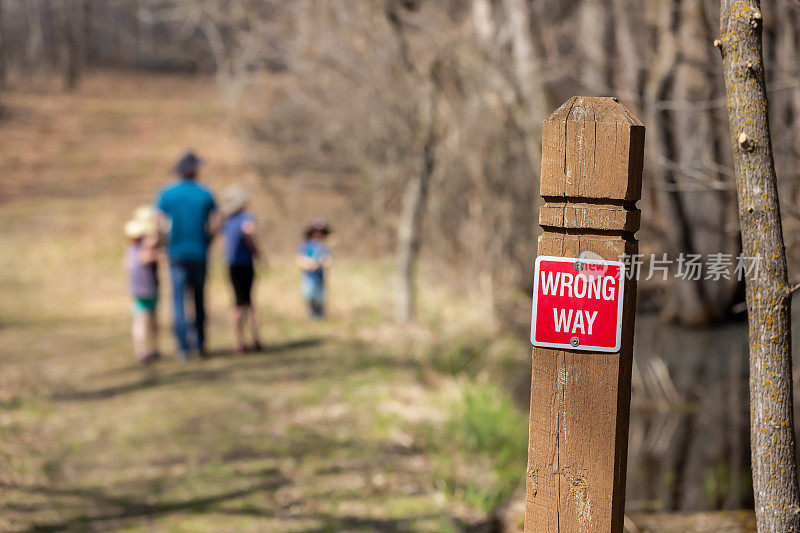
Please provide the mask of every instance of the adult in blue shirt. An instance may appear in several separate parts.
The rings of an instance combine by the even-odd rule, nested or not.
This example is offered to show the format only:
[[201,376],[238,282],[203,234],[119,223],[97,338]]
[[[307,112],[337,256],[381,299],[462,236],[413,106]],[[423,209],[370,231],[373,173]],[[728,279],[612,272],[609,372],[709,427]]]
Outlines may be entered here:
[[[206,278],[208,246],[219,227],[220,222],[214,197],[208,189],[196,182],[201,161],[194,153],[188,152],[181,157],[176,167],[177,181],[160,190],[156,200],[156,207],[169,222],[169,243],[167,249],[173,293],[174,331],[180,356],[187,359],[190,348],[196,348],[201,356],[205,355],[205,320],[204,287]],[[185,295],[192,295],[195,310],[193,327],[194,337],[191,347],[187,335],[187,322],[185,314]]]

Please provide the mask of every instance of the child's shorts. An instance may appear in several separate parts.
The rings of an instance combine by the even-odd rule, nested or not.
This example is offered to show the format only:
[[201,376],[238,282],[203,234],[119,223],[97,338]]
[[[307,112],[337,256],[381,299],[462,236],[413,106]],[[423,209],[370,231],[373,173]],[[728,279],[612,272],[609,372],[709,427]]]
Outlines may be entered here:
[[229,269],[230,277],[233,286],[235,299],[236,307],[251,306],[251,295],[254,278],[254,269],[252,264],[247,265],[230,265]]
[[134,296],[131,308],[134,314],[141,314],[155,311],[157,307],[158,301],[158,296],[148,297],[138,297]]

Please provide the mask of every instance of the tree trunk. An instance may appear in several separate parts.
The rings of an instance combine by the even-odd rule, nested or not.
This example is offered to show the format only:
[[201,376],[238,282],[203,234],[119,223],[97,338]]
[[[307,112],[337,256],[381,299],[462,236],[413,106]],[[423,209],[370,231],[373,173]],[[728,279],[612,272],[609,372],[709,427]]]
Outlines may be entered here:
[[[675,127],[673,123],[673,115],[669,110],[657,107],[659,102],[671,98],[674,93],[675,78],[680,59],[680,46],[677,35],[680,24],[680,2],[676,0],[657,4],[656,18],[659,22],[657,27],[658,45],[655,59],[652,64],[645,87],[646,122],[648,126],[648,141],[645,148],[649,161],[649,167],[656,169],[657,183],[656,196],[663,230],[666,238],[668,251],[673,257],[679,253],[695,253],[691,244],[692,229],[687,215],[684,210],[679,191],[679,177],[674,167],[666,163],[678,161],[679,153],[679,142],[675,137]],[[698,289],[700,281],[674,279],[663,313],[667,320],[694,324],[705,322],[704,304]]]
[[41,22],[42,18],[42,12],[41,5],[37,2],[32,1],[25,4],[26,25],[29,31],[25,52],[25,60],[21,62],[22,68],[29,72],[33,70],[35,65],[43,64],[44,49],[43,34]]
[[6,38],[5,21],[3,14],[3,0],[0,0],[0,88],[5,88],[7,81],[7,68],[8,54]]
[[[488,270],[493,276],[492,285],[497,288],[523,286],[524,292],[531,293],[529,267],[521,257],[530,257],[535,248],[521,252],[520,243],[535,243],[538,230],[538,215],[542,201],[538,193],[541,167],[541,146],[542,124],[551,108],[544,76],[546,70],[543,66],[543,42],[553,37],[545,31],[549,21],[540,13],[532,12],[533,4],[524,0],[503,0],[502,4],[507,27],[498,30],[498,36],[506,35],[510,38],[513,73],[520,93],[521,109],[512,111],[508,124],[514,131],[518,125],[523,141],[524,155],[530,165],[514,178],[504,179],[507,183],[497,189],[504,192],[501,197],[506,203],[495,202],[492,208],[495,212],[493,225],[484,229],[490,233],[485,242],[493,243],[486,257]],[[502,313],[508,302],[496,301],[494,307]],[[495,298],[507,299],[502,290],[494,290]],[[514,302],[514,296],[510,294],[509,302]],[[491,183],[491,177],[487,174],[486,181]]]
[[83,7],[82,20],[83,25],[82,30],[82,61],[84,69],[88,69],[91,65],[93,59],[92,50],[92,0],[83,0],[82,9]]
[[751,449],[753,482],[758,531],[763,532],[800,531],[800,505],[795,450],[791,353],[790,306],[791,291],[789,287],[775,171],[767,111],[768,107],[762,49],[762,18],[759,0],[723,0],[721,7],[721,47],[738,196],[738,206],[744,256],[762,256],[758,271],[746,280],[746,294],[749,322],[751,417]]
[[54,14],[54,4],[48,0],[41,0],[38,2],[39,12],[39,18],[40,34],[42,45],[42,49],[54,72],[58,71],[62,63],[60,48],[61,44],[61,34],[62,28],[57,19],[58,13],[58,6],[55,6],[56,12]]
[[492,15],[492,6],[490,0],[472,0],[472,19],[475,32],[480,42],[485,43],[491,40],[494,34],[494,25]]
[[[738,252],[738,235],[729,228],[735,219],[732,194],[719,171],[719,121],[710,109],[693,108],[693,103],[714,97],[714,82],[704,66],[710,61],[709,53],[710,29],[705,23],[702,0],[673,0],[658,4],[656,12],[658,47],[645,88],[645,104],[647,121],[649,125],[647,151],[650,166],[658,177],[655,194],[668,255],[674,261],[684,254],[684,258],[720,253],[732,256]],[[737,286],[736,279],[705,280],[706,271],[697,279],[674,270],[662,312],[664,319],[686,325],[702,325],[724,319],[732,305]],[[673,99],[683,103],[673,108],[662,104]]]
[[642,90],[641,83],[642,64],[647,60],[642,51],[647,48],[637,41],[642,39],[633,29],[643,26],[642,17],[635,9],[631,11],[629,3],[624,0],[613,0],[614,36],[614,49],[611,57],[612,65],[611,74],[614,91],[627,101],[640,107]]
[[[789,207],[784,213],[784,223],[786,243],[789,253],[787,260],[789,271],[798,270],[798,253],[791,254],[791,250],[800,249],[797,245],[800,234],[800,214],[794,206],[800,205],[800,180],[788,178],[797,173],[800,139],[800,91],[794,90],[774,91],[770,96],[771,131],[774,139],[775,163],[777,174],[785,177],[779,184],[779,193],[784,202],[784,208]],[[800,12],[797,5],[783,2],[775,4],[776,15],[767,18],[772,20],[772,54],[775,60],[770,62],[771,70],[776,73],[770,78],[770,82],[785,87],[795,82],[797,65],[797,51],[800,46]]]
[[77,30],[75,6],[72,0],[64,0],[62,7],[62,17],[65,48],[65,63],[64,67],[65,83],[66,88],[70,90],[76,88],[80,75],[81,53],[77,34]]
[[[424,88],[419,94],[428,96],[426,101],[422,96],[417,106],[419,130],[423,139],[420,167],[416,175],[409,181],[403,197],[401,217],[398,226],[396,260],[395,319],[402,323],[411,321],[416,316],[416,269],[423,222],[426,210],[430,182],[435,166],[435,148],[438,141],[436,125],[437,115],[437,88],[440,65],[438,60],[433,59],[427,77],[419,77],[419,70],[414,64],[402,21],[399,15],[403,8],[399,0],[387,0],[386,5],[386,18],[397,40],[398,48],[406,73]],[[427,108],[423,107],[427,101]]]
[[[674,201],[679,203],[686,222],[682,236],[684,253],[701,254],[725,253],[735,257],[739,250],[739,234],[730,228],[735,225],[736,215],[732,185],[714,165],[721,162],[718,148],[724,141],[723,126],[709,109],[692,109],[690,103],[711,100],[722,91],[706,65],[711,64],[713,48],[709,45],[713,39],[712,29],[705,16],[703,0],[682,0],[680,7],[680,26],[678,34],[680,60],[675,71],[674,98],[681,102],[687,102],[686,107],[672,111],[676,136],[677,160],[669,163],[677,164],[679,185],[687,190],[673,192]],[[734,275],[732,279],[717,279],[691,281],[672,279],[686,291],[693,291],[699,298],[701,306],[694,314],[687,307],[691,300],[678,300],[675,312],[682,323],[709,323],[724,320],[732,305],[738,285]]]
[[605,94],[611,88],[611,74],[610,61],[611,53],[614,17],[609,16],[612,7],[607,0],[583,0],[580,5],[579,16],[579,23],[581,38],[577,40],[581,50],[582,63],[578,74],[581,84],[585,90],[594,95]]
[[141,27],[142,25],[139,17],[141,6],[141,0],[135,0],[132,2],[133,32],[134,42],[132,48],[132,65],[135,69],[141,66],[140,59],[141,61]]
[[528,132],[531,137],[530,142],[534,147],[530,152],[533,156],[531,161],[534,168],[539,169],[540,164],[539,149],[541,141],[541,124],[545,117],[548,108],[545,93],[545,88],[542,78],[543,71],[540,58],[540,53],[536,48],[536,44],[531,35],[531,15],[525,0],[504,0],[504,7],[509,26],[512,48],[512,53],[515,76],[525,104],[529,120],[532,125]]
[[422,151],[421,165],[418,174],[408,183],[403,197],[401,217],[398,225],[397,262],[397,280],[395,302],[395,317],[398,322],[404,323],[413,320],[416,315],[416,267],[421,238],[421,233],[426,207],[431,177],[435,166],[435,147],[437,142],[436,127],[436,100],[435,87],[431,83],[426,133]]

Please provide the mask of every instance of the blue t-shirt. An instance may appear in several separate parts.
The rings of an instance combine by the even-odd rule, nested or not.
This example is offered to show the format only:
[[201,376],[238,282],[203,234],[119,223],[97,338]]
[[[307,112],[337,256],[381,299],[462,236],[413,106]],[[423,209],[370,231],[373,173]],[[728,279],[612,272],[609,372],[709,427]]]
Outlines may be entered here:
[[248,213],[241,211],[227,218],[224,224],[222,230],[225,240],[225,257],[228,265],[235,266],[241,266],[252,265],[253,259],[252,251],[248,245],[245,233],[242,231],[242,227],[245,222],[251,222],[255,219]]
[[[321,242],[310,239],[304,242],[298,249],[298,254],[311,258],[318,261],[331,255],[330,249]],[[324,268],[321,266],[314,271],[303,270],[303,276],[312,281],[320,283],[324,282]]]
[[205,262],[207,258],[207,251],[211,239],[207,229],[208,220],[211,213],[217,207],[213,196],[209,190],[190,179],[185,179],[161,189],[156,200],[156,207],[171,219],[171,228],[168,252],[169,258]]

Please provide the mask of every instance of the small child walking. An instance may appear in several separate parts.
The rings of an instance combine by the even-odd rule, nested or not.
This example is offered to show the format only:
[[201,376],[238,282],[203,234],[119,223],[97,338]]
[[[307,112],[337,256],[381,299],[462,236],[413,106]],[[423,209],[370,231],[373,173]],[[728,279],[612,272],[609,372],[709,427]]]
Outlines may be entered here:
[[137,208],[132,219],[126,223],[124,231],[129,241],[125,256],[129,279],[129,289],[132,299],[132,334],[134,353],[137,360],[143,364],[151,363],[160,357],[158,346],[158,327],[157,308],[159,291],[158,262],[162,249],[162,240],[159,232],[156,214],[151,206],[142,206]]
[[305,240],[299,248],[297,254],[297,263],[302,271],[302,292],[307,304],[310,317],[319,320],[325,318],[325,269],[332,264],[332,255],[330,250],[324,242],[332,231],[324,219],[317,218],[305,229]]
[[235,340],[234,353],[243,353],[246,349],[244,338],[245,323],[249,323],[252,339],[251,350],[258,351],[262,349],[259,333],[258,315],[252,297],[252,291],[255,274],[254,269],[254,259],[262,258],[257,244],[255,219],[247,210],[250,195],[242,186],[231,186],[224,192],[221,210],[226,218],[222,228],[225,242],[225,256],[233,289],[235,302],[232,314],[234,327]]

